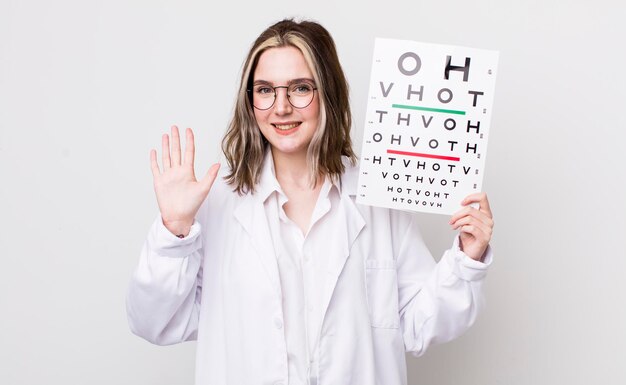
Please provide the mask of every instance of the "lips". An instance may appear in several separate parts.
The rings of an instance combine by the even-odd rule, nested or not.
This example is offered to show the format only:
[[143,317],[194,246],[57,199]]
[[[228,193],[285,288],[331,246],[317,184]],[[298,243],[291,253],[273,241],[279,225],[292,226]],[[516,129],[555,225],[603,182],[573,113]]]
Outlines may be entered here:
[[287,135],[297,130],[297,129],[301,124],[303,122],[286,122],[284,123],[274,123],[271,125],[275,128],[276,132],[282,135]]
[[279,130],[284,130],[282,131],[289,130],[296,127],[302,123],[299,122],[296,122],[292,123],[276,124],[272,124],[273,126]]

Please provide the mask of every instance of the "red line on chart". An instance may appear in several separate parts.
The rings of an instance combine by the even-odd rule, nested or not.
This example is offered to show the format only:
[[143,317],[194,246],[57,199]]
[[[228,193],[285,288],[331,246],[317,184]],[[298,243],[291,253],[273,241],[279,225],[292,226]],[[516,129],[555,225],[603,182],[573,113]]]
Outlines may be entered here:
[[438,159],[454,161],[460,161],[460,157],[455,157],[436,155],[420,153],[401,151],[388,149],[387,152],[389,154],[403,155],[419,157]]

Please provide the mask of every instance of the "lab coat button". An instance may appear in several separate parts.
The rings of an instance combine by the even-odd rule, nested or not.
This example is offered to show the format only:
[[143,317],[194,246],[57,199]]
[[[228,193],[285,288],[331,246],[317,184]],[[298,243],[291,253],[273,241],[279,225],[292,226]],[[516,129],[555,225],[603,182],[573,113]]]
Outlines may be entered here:
[[281,329],[283,326],[283,322],[281,318],[277,317],[274,319],[274,323],[277,329]]

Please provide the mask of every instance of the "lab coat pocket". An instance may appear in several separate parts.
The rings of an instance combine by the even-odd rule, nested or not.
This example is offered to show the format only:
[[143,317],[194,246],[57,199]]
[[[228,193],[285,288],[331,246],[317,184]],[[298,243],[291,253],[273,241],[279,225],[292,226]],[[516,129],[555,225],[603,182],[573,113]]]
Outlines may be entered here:
[[371,326],[378,328],[399,328],[399,323],[398,294],[397,277],[395,260],[391,259],[384,259],[380,260],[372,259],[366,260],[366,284],[367,296]]

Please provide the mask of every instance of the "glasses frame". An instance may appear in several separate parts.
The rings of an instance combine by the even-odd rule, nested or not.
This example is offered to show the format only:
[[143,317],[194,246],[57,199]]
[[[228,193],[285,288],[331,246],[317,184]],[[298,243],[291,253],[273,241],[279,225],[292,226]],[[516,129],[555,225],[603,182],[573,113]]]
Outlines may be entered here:
[[[313,94],[310,101],[306,106],[300,107],[295,106],[291,101],[290,97],[289,88],[294,85],[280,86],[276,86],[274,87],[267,85],[268,88],[272,88],[274,96],[273,99],[272,104],[268,107],[264,109],[256,107],[253,102],[254,98],[253,89],[246,89],[250,94],[250,102],[253,108],[261,111],[265,111],[271,109],[274,105],[276,101],[277,95],[277,89],[282,88],[286,88],[286,93],[287,99],[290,105],[294,108],[299,109],[303,109],[308,107],[312,102],[315,96],[314,92],[319,89],[311,84],[314,87],[312,88]],[[303,83],[298,83],[301,84]],[[294,84],[297,85],[299,84]]]

